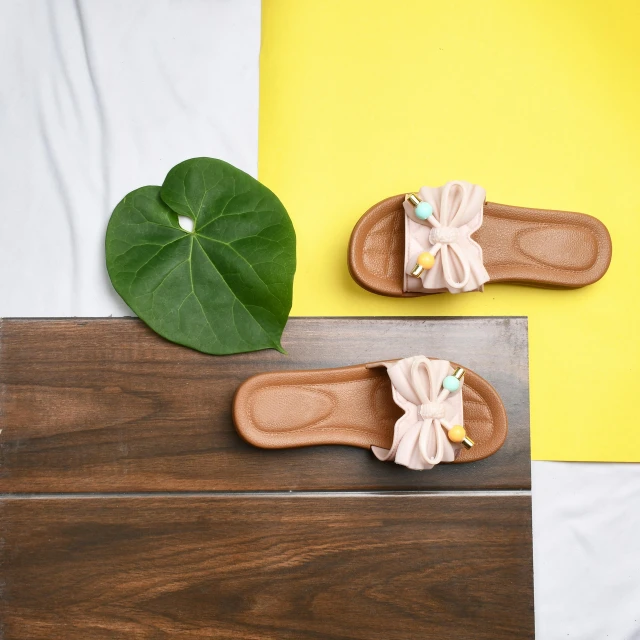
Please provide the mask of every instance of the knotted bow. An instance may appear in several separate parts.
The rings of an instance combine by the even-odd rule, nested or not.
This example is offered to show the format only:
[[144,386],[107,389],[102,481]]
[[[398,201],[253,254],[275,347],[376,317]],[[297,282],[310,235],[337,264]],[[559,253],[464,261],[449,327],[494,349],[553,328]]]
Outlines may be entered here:
[[442,386],[445,377],[450,376],[453,370],[448,360],[430,360],[423,356],[416,356],[391,363],[383,363],[391,380],[394,401],[405,411],[404,415],[396,422],[392,446],[389,450],[378,447],[371,447],[377,458],[384,461],[393,461],[413,469],[430,469],[441,461],[450,462],[454,460],[458,446],[450,442],[447,436],[447,432],[453,424],[462,424],[462,391],[451,393]]
[[[481,226],[485,191],[482,187],[461,181],[452,181],[440,188],[422,187],[419,194],[421,200],[431,205],[433,214],[425,220],[418,219],[411,201],[405,200],[404,205],[406,216],[405,291],[423,291],[448,289],[452,293],[481,289],[483,284],[490,279],[482,261],[482,249],[470,236]],[[435,257],[433,268],[423,271],[418,278],[411,276],[420,254],[427,252]]]

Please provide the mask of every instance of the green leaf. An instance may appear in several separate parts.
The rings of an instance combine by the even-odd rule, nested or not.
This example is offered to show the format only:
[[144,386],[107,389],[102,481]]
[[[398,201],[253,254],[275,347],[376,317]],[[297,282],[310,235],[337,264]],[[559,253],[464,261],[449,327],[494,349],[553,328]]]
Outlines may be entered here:
[[[106,258],[108,272],[114,287],[133,311],[156,332],[174,342],[211,354],[231,354],[273,348],[283,351],[280,340],[291,307],[293,282],[296,263],[294,229],[286,210],[274,194],[251,176],[223,161],[209,158],[196,158],[180,163],[169,172],[162,186],[146,186],[129,193],[113,211],[106,233]],[[179,214],[194,220],[193,232],[186,231],[179,225]]]

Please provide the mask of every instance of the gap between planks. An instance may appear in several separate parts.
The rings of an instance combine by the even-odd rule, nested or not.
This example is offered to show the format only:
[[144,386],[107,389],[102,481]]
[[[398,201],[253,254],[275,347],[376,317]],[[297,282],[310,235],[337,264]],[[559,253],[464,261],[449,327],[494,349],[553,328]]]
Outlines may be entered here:
[[316,498],[320,497],[343,498],[376,498],[380,497],[395,498],[437,497],[448,498],[485,497],[528,497],[532,495],[531,490],[485,490],[437,491],[432,491],[291,491],[205,491],[183,492],[143,492],[83,493],[10,493],[0,494],[0,500],[52,500],[63,499],[67,500],[98,499],[145,498],[250,498]]

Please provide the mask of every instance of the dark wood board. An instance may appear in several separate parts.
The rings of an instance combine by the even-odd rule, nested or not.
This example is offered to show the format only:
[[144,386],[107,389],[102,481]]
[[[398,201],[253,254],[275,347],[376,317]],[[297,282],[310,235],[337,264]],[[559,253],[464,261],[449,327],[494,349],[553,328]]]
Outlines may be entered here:
[[[312,490],[376,490],[529,489],[530,483],[527,318],[291,318],[282,341],[289,355],[268,351],[224,357],[208,356],[165,341],[136,319],[2,320],[0,327],[0,492],[15,493]],[[510,427],[506,444],[497,454],[483,461],[464,465],[444,465],[425,473],[411,471],[397,465],[380,463],[368,451],[346,447],[319,447],[295,450],[263,451],[246,444],[235,433],[230,414],[233,393],[240,383],[254,373],[276,369],[323,368],[422,354],[454,360],[476,371],[496,387],[506,406]]]
[[[284,340],[289,356],[267,351],[224,358],[203,355],[162,340],[137,320],[4,320],[0,326],[0,492],[0,640],[69,640],[202,638],[287,639],[533,638],[531,511],[530,493],[492,490],[530,488],[527,349],[525,318],[442,319],[402,318],[298,318],[290,320]],[[486,461],[420,473],[378,462],[365,450],[336,447],[264,452],[245,444],[236,435],[230,419],[231,397],[239,383],[253,373],[280,368],[321,368],[411,355],[419,352],[459,361],[487,378],[502,394],[511,423],[506,447]],[[324,490],[366,491],[370,493],[310,493]],[[407,493],[379,492],[406,488]]]
[[103,498],[3,499],[0,529],[6,544],[2,552],[4,568],[0,637],[4,640],[68,640],[208,638],[255,640],[393,640],[454,638],[458,640],[514,640],[534,637],[530,497],[517,495],[419,494],[406,495],[258,496]]

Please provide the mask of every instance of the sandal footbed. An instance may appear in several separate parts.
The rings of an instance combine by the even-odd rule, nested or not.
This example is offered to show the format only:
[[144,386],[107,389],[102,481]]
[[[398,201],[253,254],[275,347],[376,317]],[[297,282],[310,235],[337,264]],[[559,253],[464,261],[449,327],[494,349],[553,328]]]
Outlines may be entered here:
[[[248,442],[258,447],[270,449],[303,447],[318,445],[348,445],[368,449],[373,445],[389,449],[393,439],[394,425],[403,412],[393,401],[390,381],[385,368],[367,368],[367,364],[348,367],[331,369],[273,372],[255,375],[244,382],[237,390],[233,405],[233,417],[238,433]],[[505,410],[499,395],[489,383],[469,369],[465,369],[465,381],[462,389],[465,430],[475,444],[471,449],[462,449],[455,462],[469,462],[482,459],[495,453],[504,443],[507,433],[507,419]]]
[[[517,207],[485,202],[482,226],[471,236],[483,249],[483,261],[490,278],[489,283],[509,282],[551,288],[578,288],[594,283],[604,275],[610,264],[612,252],[611,238],[605,225],[597,219],[585,214]],[[396,297],[412,297],[429,294],[423,293],[404,293],[403,288],[405,263],[404,194],[383,200],[372,207],[363,215],[354,228],[350,240],[348,254],[348,266],[353,279],[362,287],[374,293]]]

